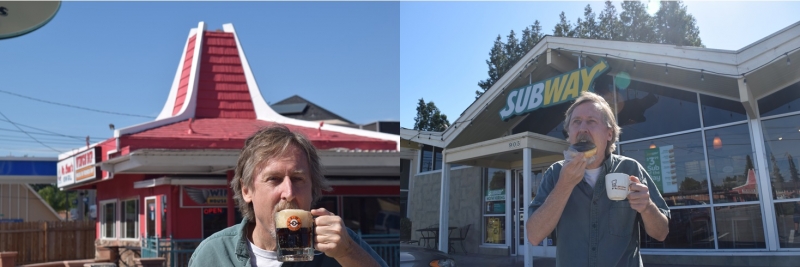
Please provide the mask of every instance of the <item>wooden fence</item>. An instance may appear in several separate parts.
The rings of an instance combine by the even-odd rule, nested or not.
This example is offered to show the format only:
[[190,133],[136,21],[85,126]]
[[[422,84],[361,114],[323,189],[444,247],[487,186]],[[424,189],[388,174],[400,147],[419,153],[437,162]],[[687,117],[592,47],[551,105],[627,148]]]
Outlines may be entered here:
[[0,251],[18,251],[16,262],[17,265],[54,261],[84,259],[95,259],[95,222],[69,221],[56,221],[54,222],[34,222],[0,223]]

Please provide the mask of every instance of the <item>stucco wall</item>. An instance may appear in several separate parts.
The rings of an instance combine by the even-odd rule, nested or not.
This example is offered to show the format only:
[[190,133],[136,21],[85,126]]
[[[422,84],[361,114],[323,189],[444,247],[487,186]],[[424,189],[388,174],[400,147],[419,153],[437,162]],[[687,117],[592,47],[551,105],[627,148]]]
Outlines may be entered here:
[[[471,253],[477,252],[482,240],[481,231],[482,227],[481,222],[482,217],[481,210],[482,202],[481,195],[481,167],[463,167],[450,171],[449,226],[460,228],[472,224],[464,244],[467,251]],[[413,176],[413,185],[410,189],[409,208],[409,217],[412,222],[412,240],[419,240],[421,234],[417,230],[439,223],[439,214],[441,183],[441,172]],[[463,253],[460,243],[454,244],[457,253]],[[457,235],[460,229],[452,230],[453,236]]]

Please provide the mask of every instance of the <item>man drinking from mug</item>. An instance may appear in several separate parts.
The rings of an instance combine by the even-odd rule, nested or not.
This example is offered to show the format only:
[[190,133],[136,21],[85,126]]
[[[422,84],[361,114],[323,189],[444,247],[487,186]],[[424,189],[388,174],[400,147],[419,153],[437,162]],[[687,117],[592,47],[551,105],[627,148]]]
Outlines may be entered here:
[[[385,262],[362,240],[352,231],[344,226],[342,218],[323,208],[310,209],[321,196],[322,191],[331,189],[321,171],[320,160],[314,147],[309,140],[297,133],[292,132],[284,126],[279,125],[262,129],[246,140],[235,170],[235,175],[231,182],[235,200],[244,219],[240,224],[222,230],[205,239],[197,248],[190,259],[189,266],[363,266],[386,266]],[[275,213],[285,209],[295,209],[310,210],[314,218],[314,239],[315,249],[322,253],[313,257],[313,261],[284,263],[277,260]]]
[[[565,116],[564,127],[568,135],[567,141],[574,146],[596,148],[596,155],[588,156],[595,150],[572,153],[570,160],[556,162],[546,170],[537,194],[529,206],[530,217],[526,223],[527,236],[531,244],[537,245],[555,229],[558,235],[556,262],[557,266],[642,266],[639,247],[641,223],[648,235],[660,241],[665,239],[669,231],[668,225],[669,209],[650,176],[638,162],[630,158],[613,154],[621,130],[610,107],[602,97],[590,92],[584,92],[568,109]],[[620,201],[610,200],[606,193],[605,176],[610,173],[623,173],[629,175],[630,183],[627,197]]]

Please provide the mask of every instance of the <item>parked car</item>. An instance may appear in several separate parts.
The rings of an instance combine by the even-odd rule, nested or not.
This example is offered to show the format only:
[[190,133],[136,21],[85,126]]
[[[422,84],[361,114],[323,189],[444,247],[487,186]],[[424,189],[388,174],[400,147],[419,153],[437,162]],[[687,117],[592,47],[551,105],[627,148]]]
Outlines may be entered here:
[[454,259],[447,254],[441,251],[414,245],[404,244],[400,243],[400,267],[455,267],[456,265]]

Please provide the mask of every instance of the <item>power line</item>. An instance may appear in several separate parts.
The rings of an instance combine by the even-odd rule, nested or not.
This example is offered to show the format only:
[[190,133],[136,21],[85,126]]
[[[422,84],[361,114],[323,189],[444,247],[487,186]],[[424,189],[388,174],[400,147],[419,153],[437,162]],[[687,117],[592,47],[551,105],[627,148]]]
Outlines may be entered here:
[[[34,132],[29,132],[29,133],[38,135],[51,136],[59,137],[72,138],[83,141],[85,140],[85,137],[67,135],[57,134],[42,133]],[[0,131],[17,132],[22,132],[17,130],[4,128],[0,128]],[[101,138],[92,138],[90,139],[96,142],[97,141],[102,141],[106,139]]]
[[[8,121],[7,116],[5,120],[1,119],[0,120],[1,121],[5,121],[15,125],[16,126],[18,125],[41,131],[52,134],[65,137],[78,139],[79,140],[85,140],[85,137],[70,136],[61,134],[54,132],[38,128],[26,125],[20,123],[16,123],[9,120]],[[17,127],[19,130],[27,134],[28,133],[23,130],[18,127]]]
[[149,118],[151,119],[155,117],[141,115],[122,113],[118,112],[106,111],[77,106],[49,101],[35,98],[3,90],[0,90],[0,93],[3,93],[31,100],[50,104],[62,106],[90,111],[109,114],[125,116],[136,117]]
[[9,120],[1,111],[0,114],[1,115],[6,119],[7,123],[8,122],[15,126],[18,129],[24,133],[29,137],[37,142],[42,145],[56,152],[61,153],[61,151],[55,149],[43,143],[34,137],[30,134],[25,131],[21,128],[15,123],[14,122]]

